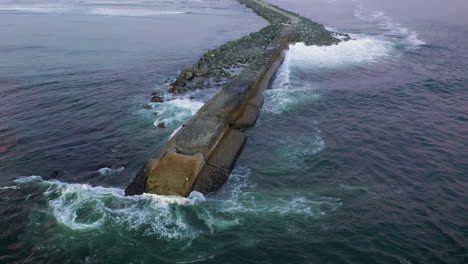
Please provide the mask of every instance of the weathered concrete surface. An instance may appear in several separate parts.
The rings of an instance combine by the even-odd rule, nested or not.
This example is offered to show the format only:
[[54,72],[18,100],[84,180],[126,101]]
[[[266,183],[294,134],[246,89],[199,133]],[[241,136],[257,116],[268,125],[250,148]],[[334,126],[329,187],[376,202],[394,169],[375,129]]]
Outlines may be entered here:
[[[278,35],[265,48],[262,54],[258,56],[242,73],[204,105],[183,127],[180,131],[173,136],[165,146],[148,161],[125,191],[126,195],[134,195],[146,192],[164,195],[171,195],[188,196],[191,191],[198,191],[204,194],[218,190],[226,181],[246,141],[246,136],[239,129],[251,127],[256,124],[264,99],[263,93],[270,83],[272,78],[283,61],[285,51],[288,47],[289,43],[297,41],[299,29],[303,33],[309,27],[304,24],[304,19],[295,14],[257,0],[238,0],[272,23],[280,23]],[[325,30],[322,25],[312,24],[311,28],[324,36],[324,43],[332,44],[339,40],[333,38],[331,33]],[[184,76],[192,73],[185,71]]]
[[[196,181],[198,174],[206,163],[204,157],[200,152],[193,155],[188,155],[180,154],[174,151],[169,151],[151,170],[149,174],[150,175],[158,174],[158,177],[149,177],[147,180],[147,187],[146,192],[153,193],[157,193],[171,195],[187,196],[192,188],[193,183]],[[185,177],[173,177],[173,175],[182,175]]]
[[194,191],[198,191],[205,194],[218,190],[226,181],[235,164],[235,163],[243,148],[247,138],[244,134],[239,131],[230,129],[224,137],[208,160],[202,171],[199,173],[197,181],[193,189]]

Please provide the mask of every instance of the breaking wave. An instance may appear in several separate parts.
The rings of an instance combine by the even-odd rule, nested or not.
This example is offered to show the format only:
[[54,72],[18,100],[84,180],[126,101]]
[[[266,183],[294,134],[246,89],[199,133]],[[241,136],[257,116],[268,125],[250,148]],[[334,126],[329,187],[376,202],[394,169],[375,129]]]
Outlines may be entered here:
[[360,6],[355,10],[354,15],[356,18],[373,26],[376,26],[382,36],[389,37],[393,39],[396,39],[403,43],[411,46],[415,46],[426,45],[427,43],[422,40],[418,38],[418,34],[417,32],[406,27],[401,24],[394,22],[392,18],[391,18],[381,11],[377,11],[367,10]]
[[352,40],[342,42],[336,45],[326,46],[307,46],[301,42],[290,46],[290,64],[295,67],[302,67],[318,69],[329,68],[335,69],[348,66],[373,63],[381,59],[390,56],[394,48],[394,44],[391,42],[378,39],[367,36],[359,35],[351,35]]
[[265,90],[265,102],[263,107],[264,111],[279,114],[292,110],[293,106],[299,105],[303,102],[318,99],[319,95],[313,92],[309,84],[305,83],[301,85],[291,82],[291,57],[296,55],[288,52],[278,72],[275,80],[272,85],[272,89]]
[[200,199],[161,196],[148,194],[130,197],[124,197],[124,190],[116,188],[95,187],[85,184],[74,184],[66,183],[55,180],[46,181],[36,175],[17,179],[16,184],[36,183],[48,187],[43,193],[47,206],[46,211],[52,214],[59,223],[73,230],[95,229],[104,227],[106,223],[110,222],[132,231],[136,231],[144,235],[155,235],[162,238],[172,239],[193,236],[194,230],[184,221],[183,211],[185,206],[197,203]]
[[315,100],[319,99],[319,95],[315,93],[309,88],[298,88],[294,89],[286,88],[278,88],[265,91],[266,101],[264,105],[264,110],[272,113],[279,114],[286,112],[293,109],[296,106],[304,102]]
[[16,189],[19,187],[16,186],[2,186],[1,188],[0,186],[0,190]]
[[319,217],[341,206],[339,199],[331,198],[323,198],[311,199],[304,196],[291,196],[271,197],[254,191],[255,186],[250,179],[252,174],[250,169],[241,167],[234,170],[227,184],[218,192],[211,194],[206,197],[197,192],[192,192],[188,198],[147,194],[129,197],[124,196],[124,190],[118,188],[94,187],[87,184],[80,184],[66,183],[56,180],[43,180],[40,176],[20,177],[14,181],[18,190],[26,186],[38,186],[43,191],[40,199],[45,208],[37,208],[37,212],[52,215],[56,220],[58,224],[75,231],[108,228],[115,228],[124,229],[145,236],[153,236],[163,239],[193,239],[205,233],[218,232],[236,225],[242,225],[247,214],[256,217],[268,216],[300,215],[307,217]]
[[374,63],[390,56],[394,50],[394,43],[367,36],[359,35],[352,35],[353,40],[342,42],[336,45],[328,46],[307,46],[302,43],[297,43],[290,46],[288,53],[283,63],[271,88],[265,91],[265,95],[266,99],[264,107],[265,111],[280,114],[291,110],[305,102],[309,102],[320,98],[318,93],[316,93],[313,84],[294,77],[297,70],[306,70],[311,73],[326,70],[338,70],[350,67]]
[[[373,64],[390,57],[396,50],[393,42],[365,35],[352,35],[352,40],[342,42],[336,45],[328,46],[307,46],[301,42],[291,45],[284,61],[277,75],[270,88],[265,91],[265,102],[262,111],[276,115],[281,115],[291,111],[299,110],[304,105],[320,99],[320,95],[317,91],[314,82],[304,80],[303,74],[319,74],[324,71],[334,71],[345,70],[351,67]],[[322,152],[325,148],[325,143],[320,133],[318,122],[311,120],[307,120],[312,124],[303,131],[296,131],[294,136],[283,136],[276,139],[276,143],[271,152],[280,160],[285,161],[285,166],[292,167],[303,167],[304,158]],[[302,200],[296,200],[296,206],[301,204]]]
[[0,6],[0,11],[7,12],[17,12],[38,13],[66,13],[72,11],[68,8],[56,6]]
[[204,103],[200,101],[193,100],[185,98],[178,98],[173,100],[162,102],[164,103],[152,103],[153,113],[156,113],[157,119],[153,122],[156,127],[159,123],[164,122],[166,127],[180,126],[184,122],[188,120],[192,116],[202,107]]
[[307,46],[303,43],[298,43],[290,45],[289,50],[283,63],[278,72],[277,76],[270,89],[265,91],[266,98],[264,107],[265,111],[277,114],[287,112],[304,103],[316,100],[320,98],[319,94],[315,90],[314,83],[310,82],[305,82],[300,76],[296,76],[298,71],[307,71],[308,74],[316,74],[322,71],[331,70],[333,71],[346,69],[350,67],[373,64],[392,56],[396,50],[393,42],[361,34],[351,34],[352,40],[340,42],[339,44],[328,46]]
[[120,173],[121,172],[126,168],[124,167],[122,167],[114,169],[106,167],[99,169],[98,171],[101,176],[108,176]]

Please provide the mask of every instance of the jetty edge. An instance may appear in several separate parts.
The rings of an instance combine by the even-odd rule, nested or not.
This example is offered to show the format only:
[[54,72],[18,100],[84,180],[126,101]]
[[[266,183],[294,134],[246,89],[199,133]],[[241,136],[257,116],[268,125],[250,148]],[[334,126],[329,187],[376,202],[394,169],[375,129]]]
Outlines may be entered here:
[[[348,35],[327,31],[324,26],[311,21],[296,14],[259,0],[237,0],[271,23],[266,31],[269,37],[274,36],[271,40],[261,34],[251,34],[249,38],[263,38],[269,41],[268,45],[262,47],[262,52],[249,59],[250,62],[239,75],[233,78],[220,92],[215,95],[203,106],[196,113],[143,167],[125,190],[125,195],[137,195],[145,193],[187,197],[193,190],[205,194],[216,191],[226,182],[247,140],[241,129],[248,128],[254,126],[258,118],[264,99],[263,93],[268,87],[271,81],[282,62],[290,43],[303,42],[307,45],[331,45],[350,39]],[[226,49],[223,44],[217,51],[208,51],[199,62],[188,70],[182,71],[171,91],[184,92],[184,90],[178,90],[177,86],[186,87],[187,75],[209,78],[215,73],[209,65],[218,65],[213,57],[221,58]],[[202,74],[196,71],[203,67]],[[238,41],[244,43],[245,37]]]

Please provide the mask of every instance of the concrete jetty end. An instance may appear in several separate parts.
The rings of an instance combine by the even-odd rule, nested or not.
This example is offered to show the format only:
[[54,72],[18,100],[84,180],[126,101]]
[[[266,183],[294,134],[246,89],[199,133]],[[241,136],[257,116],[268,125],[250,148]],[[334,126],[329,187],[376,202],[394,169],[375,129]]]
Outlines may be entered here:
[[[290,43],[302,41],[307,44],[324,45],[331,45],[340,42],[339,35],[349,39],[347,35],[328,31],[321,25],[313,22],[298,15],[258,0],[237,0],[267,20],[277,29],[276,36],[245,69],[208,102],[169,140],[165,146],[148,161],[125,190],[125,195],[136,195],[144,193],[150,193],[164,195],[188,196],[193,190],[206,194],[218,190],[227,180],[245,144],[247,139],[240,129],[254,126],[258,118],[264,99],[263,93],[268,86],[284,58],[285,53]],[[201,59],[198,65],[194,65],[192,69],[199,67],[206,69],[203,74],[210,75],[210,67],[199,64],[207,62]],[[191,70],[185,70],[181,72],[184,76]],[[209,51],[211,55],[217,51]]]

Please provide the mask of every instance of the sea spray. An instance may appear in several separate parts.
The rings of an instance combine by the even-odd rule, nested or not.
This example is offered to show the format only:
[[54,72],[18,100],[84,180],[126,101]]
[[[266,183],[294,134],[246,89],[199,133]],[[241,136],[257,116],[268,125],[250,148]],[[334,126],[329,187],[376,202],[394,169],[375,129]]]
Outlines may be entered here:
[[368,24],[372,28],[378,31],[378,35],[406,45],[409,48],[416,48],[423,45],[426,45],[427,43],[419,38],[417,32],[399,23],[394,22],[394,20],[382,11],[365,9],[362,5],[359,5],[357,9],[354,12],[354,16],[358,19]]
[[153,122],[156,127],[159,123],[164,122],[166,127],[179,126],[186,121],[192,116],[203,106],[203,102],[198,101],[184,98],[179,98],[161,103],[152,103],[153,107],[152,111],[157,113],[157,119]]
[[113,169],[108,167],[105,167],[98,170],[98,171],[101,176],[108,176],[120,173],[120,172],[124,171],[125,167],[121,167]]
[[219,192],[211,194],[206,197],[199,192],[192,192],[188,198],[147,194],[129,197],[125,197],[122,189],[61,182],[57,180],[44,180],[39,176],[20,177],[14,181],[19,192],[25,186],[29,188],[36,186],[43,190],[42,196],[44,208],[39,207],[35,208],[35,214],[50,214],[60,226],[76,232],[87,232],[91,230],[114,228],[126,230],[145,236],[153,236],[167,240],[193,239],[205,233],[218,232],[231,227],[241,225],[247,217],[253,217],[299,215],[310,217],[318,217],[330,210],[334,210],[342,204],[339,200],[319,197],[315,199],[303,196],[283,196],[277,197],[254,192],[256,185],[251,181],[252,171],[248,168],[241,167],[234,170],[228,182]]
[[355,34],[350,36],[354,39],[349,41],[338,43],[340,44],[329,46],[307,46],[301,43],[298,43],[290,46],[290,59],[291,67],[302,67],[312,70],[327,69],[331,69],[335,70],[340,68],[344,68],[364,64],[368,64],[376,62],[391,55],[394,50],[394,44],[391,42],[368,36]]
[[345,70],[349,68],[378,63],[385,59],[389,58],[397,52],[394,43],[374,37],[361,34],[351,34],[352,40],[342,42],[338,44],[330,46],[307,46],[302,43],[291,44],[286,57],[270,89],[265,91],[265,101],[264,110],[271,113],[280,114],[290,111],[304,103],[319,99],[320,95],[316,91],[316,87],[314,83],[305,83],[300,78],[295,76],[299,70],[308,72],[312,74],[323,71],[330,71]]

